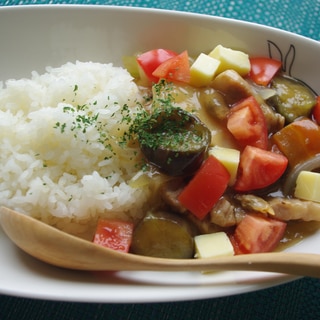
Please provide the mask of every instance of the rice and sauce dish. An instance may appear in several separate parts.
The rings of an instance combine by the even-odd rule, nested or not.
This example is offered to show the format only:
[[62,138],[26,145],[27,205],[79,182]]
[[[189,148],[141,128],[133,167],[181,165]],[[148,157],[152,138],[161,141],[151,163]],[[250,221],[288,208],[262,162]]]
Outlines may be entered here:
[[320,221],[320,196],[315,190],[319,179],[320,155],[319,138],[320,100],[316,93],[299,81],[281,73],[281,62],[265,57],[250,57],[244,53],[219,45],[207,54],[202,53],[192,59],[186,51],[179,53],[163,49],[154,49],[125,60],[126,69],[108,64],[92,62],[69,62],[57,68],[48,67],[43,75],[33,71],[30,79],[8,80],[0,86],[1,170],[0,183],[1,205],[32,216],[69,233],[77,235],[118,250],[151,256],[175,258],[206,257],[271,251],[279,248],[280,243],[293,243],[318,229],[315,221]]

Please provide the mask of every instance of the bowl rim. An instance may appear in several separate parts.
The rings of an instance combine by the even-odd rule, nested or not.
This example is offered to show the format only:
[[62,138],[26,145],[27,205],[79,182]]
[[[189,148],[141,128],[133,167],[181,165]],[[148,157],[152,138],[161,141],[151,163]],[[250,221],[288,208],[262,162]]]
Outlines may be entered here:
[[281,28],[263,24],[262,23],[227,17],[204,13],[200,13],[187,11],[145,7],[131,6],[126,5],[122,6],[119,5],[93,4],[24,4],[16,5],[0,6],[0,15],[8,11],[40,10],[98,10],[96,9],[122,12],[131,11],[137,13],[150,13],[162,15],[172,15],[189,17],[206,19],[210,19],[213,21],[228,23],[232,23],[250,26],[260,29],[268,30],[285,34],[299,38],[303,40],[311,41],[320,48],[320,39],[318,40]]

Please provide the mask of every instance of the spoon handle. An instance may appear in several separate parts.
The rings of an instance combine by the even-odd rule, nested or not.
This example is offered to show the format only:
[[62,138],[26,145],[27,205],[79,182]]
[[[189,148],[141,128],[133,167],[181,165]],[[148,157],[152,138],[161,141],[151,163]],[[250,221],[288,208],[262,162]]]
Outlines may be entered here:
[[320,278],[320,254],[296,253],[277,252],[269,253],[249,254],[207,259],[172,259],[156,258],[118,252],[68,234],[37,220],[1,206],[0,211],[0,222],[4,231],[13,242],[24,251],[36,258],[49,264],[65,268],[78,270],[113,271],[127,270],[156,271],[224,271],[229,270],[262,271]]
[[[178,261],[158,261],[158,269],[165,271],[197,271],[225,271],[229,270],[238,271],[259,271],[272,272],[302,276],[306,276],[320,278],[320,255],[316,254],[300,253],[274,252],[272,253],[264,253],[240,255],[229,257],[224,257],[209,259],[205,259]],[[151,269],[155,266],[150,265]],[[154,260],[149,262],[153,264]],[[144,263],[149,264],[146,260]]]

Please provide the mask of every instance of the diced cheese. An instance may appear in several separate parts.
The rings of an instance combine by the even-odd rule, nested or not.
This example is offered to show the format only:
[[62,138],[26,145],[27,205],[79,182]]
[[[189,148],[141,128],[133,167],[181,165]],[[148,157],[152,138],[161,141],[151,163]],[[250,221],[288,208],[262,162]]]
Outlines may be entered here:
[[320,174],[315,172],[303,171],[301,171],[298,176],[296,183],[296,186],[294,196],[301,199],[305,200],[309,200],[313,201],[320,202]]
[[240,158],[240,151],[235,149],[234,149],[215,146],[209,150],[209,154],[212,155],[218,159],[224,166],[228,171],[230,175],[229,186],[231,186],[235,184],[239,164]]
[[219,45],[213,49],[209,54],[209,56],[218,60],[221,62],[218,69],[217,74],[229,69],[232,69],[238,72],[242,76],[243,76],[249,73],[251,67],[249,58],[248,54],[241,51],[235,50]]
[[215,75],[220,64],[220,61],[209,56],[203,53],[201,53],[194,62],[191,66],[190,71],[190,83],[191,85],[199,87],[208,85]]
[[216,233],[199,235],[195,237],[195,252],[196,250],[195,258],[208,258],[224,256],[234,256],[234,250],[231,242],[225,232],[218,232]]

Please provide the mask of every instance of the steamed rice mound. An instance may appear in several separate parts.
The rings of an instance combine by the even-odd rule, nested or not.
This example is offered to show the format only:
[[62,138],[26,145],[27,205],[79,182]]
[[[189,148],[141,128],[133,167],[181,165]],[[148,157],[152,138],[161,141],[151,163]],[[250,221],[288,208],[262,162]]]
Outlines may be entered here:
[[128,124],[123,120],[125,116],[134,116],[141,99],[138,88],[126,70],[107,64],[75,62],[66,64],[58,68],[48,68],[45,74],[32,73],[32,79],[10,80],[0,86],[0,112],[1,158],[0,199],[2,205],[33,216],[72,233],[82,232],[91,224],[95,224],[97,217],[104,217],[124,219],[137,219],[143,215],[143,208],[151,193],[147,186],[136,188],[131,186],[130,181],[141,171],[141,154],[138,147],[122,147],[119,143],[124,131],[128,129]]

